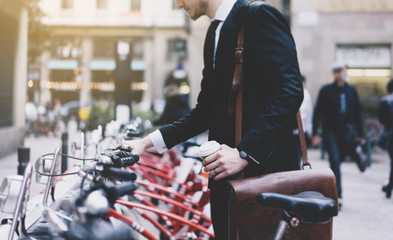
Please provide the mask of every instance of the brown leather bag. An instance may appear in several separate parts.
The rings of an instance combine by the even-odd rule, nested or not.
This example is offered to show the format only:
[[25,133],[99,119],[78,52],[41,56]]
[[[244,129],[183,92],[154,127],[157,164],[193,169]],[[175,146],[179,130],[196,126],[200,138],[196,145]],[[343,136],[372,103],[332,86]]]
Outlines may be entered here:
[[[236,180],[230,180],[224,185],[228,192],[228,196],[230,217],[228,223],[230,231],[230,240],[272,239],[283,214],[280,209],[262,206],[256,200],[256,196],[262,192],[275,192],[285,194],[297,194],[304,191],[316,191],[321,193],[325,196],[337,200],[337,196],[335,176],[331,170],[327,169],[315,169],[291,171],[274,173]],[[317,239],[322,240],[332,239],[332,219],[328,222],[323,224],[305,224],[301,223],[298,228],[291,228],[287,230],[286,239],[313,240]]]
[[[262,192],[275,192],[285,194],[297,194],[304,191],[316,191],[321,193],[325,196],[334,199],[337,203],[337,195],[336,180],[334,175],[330,168],[320,169],[312,169],[308,160],[307,149],[300,114],[298,111],[297,115],[299,136],[301,145],[303,164],[303,169],[307,166],[310,169],[273,173],[264,175],[241,179],[232,180],[223,183],[223,187],[228,191],[225,195],[226,201],[229,201],[228,210],[230,214],[229,221],[227,222],[230,233],[230,240],[272,239],[274,235],[282,216],[281,210],[277,208],[265,207],[259,204],[256,200],[256,196]],[[235,135],[236,145],[240,142],[242,121],[242,90],[243,44],[244,26],[238,35],[238,47],[235,52],[236,62],[231,97],[228,106],[229,114],[235,111],[236,117]],[[332,219],[328,222],[323,224],[302,224],[298,227],[287,230],[286,239],[313,240],[315,239],[324,240],[332,239]]]

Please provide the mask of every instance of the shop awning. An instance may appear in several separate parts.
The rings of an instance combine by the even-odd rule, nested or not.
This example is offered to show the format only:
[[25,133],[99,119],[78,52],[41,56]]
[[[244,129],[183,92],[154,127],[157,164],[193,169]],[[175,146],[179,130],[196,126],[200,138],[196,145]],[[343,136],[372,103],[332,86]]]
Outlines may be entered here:
[[116,64],[114,60],[91,60],[89,64],[89,68],[92,70],[114,70],[116,68]]
[[48,69],[59,70],[73,70],[78,68],[78,62],[75,60],[49,60],[47,63],[47,65]]
[[[90,60],[89,68],[92,70],[115,70],[116,66],[116,62],[113,60],[92,60],[91,62]],[[133,60],[130,64],[130,69],[134,71],[143,71],[146,69],[146,65],[145,61],[137,60]]]

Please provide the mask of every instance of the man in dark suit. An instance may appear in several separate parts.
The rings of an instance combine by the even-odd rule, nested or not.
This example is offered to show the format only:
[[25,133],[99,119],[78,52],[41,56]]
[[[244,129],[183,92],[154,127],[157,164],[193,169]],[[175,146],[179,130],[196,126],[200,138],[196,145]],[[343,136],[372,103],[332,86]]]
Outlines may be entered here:
[[363,124],[359,99],[356,88],[347,83],[348,77],[346,64],[341,63],[335,63],[332,68],[332,73],[334,78],[334,82],[323,86],[320,90],[314,110],[313,121],[313,135],[312,142],[314,146],[318,145],[321,140],[318,134],[319,127],[321,122],[323,133],[323,146],[328,151],[330,166],[336,177],[336,181],[340,208],[342,204],[342,190],[340,165],[346,155],[350,155],[356,162],[361,172],[365,171],[366,167],[365,158],[360,158],[356,151],[356,145],[355,141],[356,133],[362,146],[365,142],[363,136]]
[[[293,134],[297,127],[296,122],[296,115],[303,98],[303,91],[300,76],[295,45],[288,24],[278,10],[265,3],[254,3],[246,7],[248,0],[177,0],[177,7],[184,8],[194,21],[203,15],[207,15],[211,20],[205,42],[203,77],[196,107],[187,115],[174,123],[164,126],[141,140],[123,143],[132,146],[134,153],[140,153],[153,146],[161,152],[209,129],[209,140],[215,140],[221,144],[221,150],[211,155],[204,160],[203,164],[211,179],[211,204],[213,225],[217,239],[228,239],[224,221],[227,217],[226,206],[219,201],[221,193],[220,181],[236,175],[251,176],[272,172],[299,169],[298,153],[298,137]],[[235,116],[228,112],[228,102],[231,93],[235,62],[234,51],[237,46],[237,39],[244,20],[245,26],[243,90],[243,109],[242,138],[239,144],[235,147]]]

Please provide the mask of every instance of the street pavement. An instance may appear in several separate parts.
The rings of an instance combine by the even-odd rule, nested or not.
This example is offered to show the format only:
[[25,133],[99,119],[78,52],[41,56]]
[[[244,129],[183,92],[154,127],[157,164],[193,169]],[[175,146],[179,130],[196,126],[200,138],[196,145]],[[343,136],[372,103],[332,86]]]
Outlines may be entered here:
[[[333,225],[333,235],[335,240],[370,240],[374,239],[383,240],[393,239],[393,199],[387,199],[381,190],[382,185],[386,182],[390,166],[390,162],[387,153],[379,149],[374,149],[372,156],[372,165],[363,173],[361,173],[354,162],[350,161],[343,162],[341,168],[342,172],[343,192],[343,205],[338,216],[334,218]],[[54,152],[55,148],[61,147],[61,142],[60,138],[50,137],[26,137],[24,145],[30,148],[30,157],[32,164],[40,156],[44,154]],[[18,162],[16,153],[0,158],[0,180],[11,174],[16,174]],[[309,157],[313,168],[320,168],[329,167],[327,156],[322,160],[320,151],[315,149],[308,149]],[[44,186],[37,186],[33,178],[32,187],[32,194],[36,194]]]

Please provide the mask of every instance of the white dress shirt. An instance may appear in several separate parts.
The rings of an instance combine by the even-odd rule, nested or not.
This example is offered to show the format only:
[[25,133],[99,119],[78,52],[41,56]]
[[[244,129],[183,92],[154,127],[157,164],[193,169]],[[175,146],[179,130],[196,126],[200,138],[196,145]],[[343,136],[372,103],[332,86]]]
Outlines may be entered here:
[[304,132],[308,134],[308,136],[311,136],[312,134],[312,118],[313,112],[312,101],[311,96],[309,92],[306,88],[303,89],[304,95],[303,101],[302,103],[299,110],[300,112],[303,125],[303,128]]
[[[220,22],[216,29],[215,42],[214,54],[213,63],[213,68],[215,65],[215,56],[218,43],[222,26],[225,20],[226,19],[237,0],[224,0],[219,7],[215,15],[214,19],[211,19],[210,22],[214,20],[219,20]],[[154,147],[157,151],[157,152],[162,153],[168,150],[168,149],[165,144],[163,137],[160,131],[159,130],[155,130],[154,132],[148,135]]]

